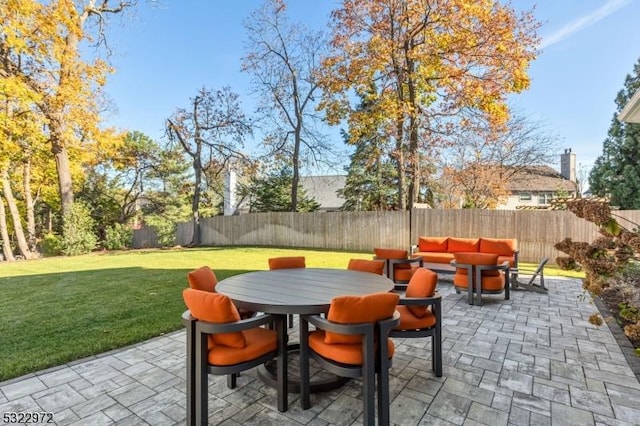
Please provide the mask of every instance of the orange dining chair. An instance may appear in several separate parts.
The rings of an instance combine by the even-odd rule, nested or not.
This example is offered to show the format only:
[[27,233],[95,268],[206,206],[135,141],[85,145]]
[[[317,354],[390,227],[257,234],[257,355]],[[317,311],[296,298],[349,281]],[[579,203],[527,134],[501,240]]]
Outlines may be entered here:
[[[236,387],[237,376],[240,372],[262,364],[277,357],[277,402],[279,411],[286,411],[288,406],[287,395],[288,388],[286,352],[286,334],[283,316],[267,314],[252,318],[242,320],[235,306],[227,296],[217,293],[188,288],[183,290],[183,298],[188,310],[183,313],[182,320],[187,330],[187,424],[206,425],[208,420],[208,374],[219,375],[227,375],[227,387],[232,388]],[[266,324],[275,325],[276,331],[261,327]]]
[[505,300],[509,300],[510,296],[509,271],[510,266],[508,261],[498,265],[498,254],[464,252],[454,253],[454,259],[450,265],[457,268],[453,278],[453,283],[457,293],[464,291],[468,291],[468,303],[482,305],[482,294],[498,294],[504,292],[505,296]]
[[268,259],[269,270],[284,269],[306,268],[305,257],[303,256],[290,256],[288,257],[280,257],[272,258]]
[[[190,288],[203,291],[215,292],[215,288],[218,281],[214,272],[209,266],[203,266],[191,271],[187,275],[187,280]],[[241,308],[237,308],[242,319],[250,318],[256,315],[256,312]]]
[[387,277],[391,279],[396,285],[396,289],[400,290],[404,290],[409,282],[412,276],[419,268],[423,267],[423,260],[421,256],[415,256],[409,257],[407,250],[383,248],[374,248],[374,259],[384,260],[385,264],[385,270]]
[[381,260],[354,259],[353,259],[350,260],[346,269],[373,273],[380,275],[384,275],[385,262]]
[[[286,257],[280,257],[272,258],[268,259],[269,270],[287,269],[306,268],[306,260],[304,256],[292,256]],[[288,315],[288,323],[289,329],[293,327],[294,320],[293,315]]]
[[390,337],[409,338],[431,337],[432,359],[432,369],[437,377],[442,377],[442,341],[441,324],[442,320],[441,297],[436,291],[438,276],[435,272],[425,268],[420,268],[414,273],[409,282],[405,294],[401,296],[396,309],[400,315],[400,324],[390,331]]
[[[339,376],[354,378],[361,377],[363,382],[363,425],[374,425],[375,411],[376,375],[378,379],[378,424],[389,425],[389,371],[394,350],[393,341],[387,337],[391,329],[399,324],[399,314],[395,311],[400,295],[393,293],[375,293],[363,296],[340,296],[333,299],[325,319],[318,315],[302,315],[300,322],[300,396],[302,409],[310,408],[310,380],[309,361],[311,357],[324,369]],[[314,325],[316,330],[309,332],[309,324]]]

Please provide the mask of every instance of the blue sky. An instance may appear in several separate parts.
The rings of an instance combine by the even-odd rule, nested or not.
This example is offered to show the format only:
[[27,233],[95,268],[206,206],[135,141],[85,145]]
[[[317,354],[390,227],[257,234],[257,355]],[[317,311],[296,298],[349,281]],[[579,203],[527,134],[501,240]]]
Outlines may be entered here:
[[[189,99],[203,86],[214,90],[228,85],[240,95],[246,112],[250,113],[254,105],[249,88],[250,76],[240,71],[240,61],[244,53],[245,30],[241,21],[262,4],[262,0],[222,1],[198,0],[187,1],[161,0],[152,4],[142,2],[134,14],[111,26],[110,47],[114,53],[110,61],[117,71],[108,80],[106,91],[117,110],[107,120],[107,124],[123,129],[141,131],[155,139],[162,139],[164,122],[178,107],[189,107]],[[527,10],[535,6],[535,17],[544,24],[538,32],[542,39],[541,52],[528,71],[533,81],[529,90],[510,99],[512,104],[522,113],[544,123],[548,132],[559,137],[558,149],[571,148],[576,154],[578,164],[589,169],[602,150],[602,145],[616,108],[614,99],[640,55],[640,0],[513,0],[512,4],[516,9]],[[288,12],[291,20],[303,23],[311,28],[323,28],[326,24],[330,10],[339,4],[339,0],[288,0]],[[336,136],[336,144],[343,150],[342,141]]]

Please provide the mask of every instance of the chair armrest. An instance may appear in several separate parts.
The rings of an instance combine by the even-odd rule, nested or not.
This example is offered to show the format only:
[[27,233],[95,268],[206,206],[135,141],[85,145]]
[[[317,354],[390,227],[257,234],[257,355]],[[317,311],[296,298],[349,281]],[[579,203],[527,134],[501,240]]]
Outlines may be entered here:
[[318,329],[347,335],[361,335],[367,333],[367,331],[372,330],[371,323],[359,323],[347,324],[330,321],[317,315],[301,315],[300,318],[305,321],[313,325]]
[[282,315],[263,314],[252,318],[240,320],[235,322],[225,323],[214,323],[197,320],[196,327],[196,331],[200,333],[210,334],[225,333],[240,331],[256,328],[264,324],[275,323],[279,321],[283,321],[286,316]]
[[436,291],[433,296],[429,297],[417,298],[405,297],[401,297],[397,305],[406,305],[425,306],[441,304],[442,296]]
[[478,270],[482,271],[497,270],[502,270],[506,272],[504,273],[508,273],[510,269],[510,266],[509,261],[506,261],[501,264],[495,265],[476,265],[477,269]]
[[391,318],[379,321],[380,332],[381,336],[388,336],[390,331],[396,327],[400,324],[400,313],[396,310]]

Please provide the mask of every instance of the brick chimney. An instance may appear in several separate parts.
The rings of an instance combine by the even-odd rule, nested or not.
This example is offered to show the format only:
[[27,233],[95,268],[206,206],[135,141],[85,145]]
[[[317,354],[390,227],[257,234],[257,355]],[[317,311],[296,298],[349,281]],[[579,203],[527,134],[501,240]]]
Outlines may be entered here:
[[561,168],[560,174],[566,179],[572,182],[576,182],[576,155],[572,152],[571,148],[567,148],[562,155],[561,153],[560,170]]

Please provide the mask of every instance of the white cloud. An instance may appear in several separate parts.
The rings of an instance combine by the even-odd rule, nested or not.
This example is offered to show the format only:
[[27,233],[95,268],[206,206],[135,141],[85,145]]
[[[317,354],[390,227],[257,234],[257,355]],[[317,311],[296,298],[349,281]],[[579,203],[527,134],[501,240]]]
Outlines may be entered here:
[[548,36],[544,37],[541,43],[541,49],[551,46],[560,42],[574,34],[596,23],[624,6],[630,2],[630,0],[608,0],[605,4],[596,10],[589,14],[581,17],[573,21],[568,23]]

